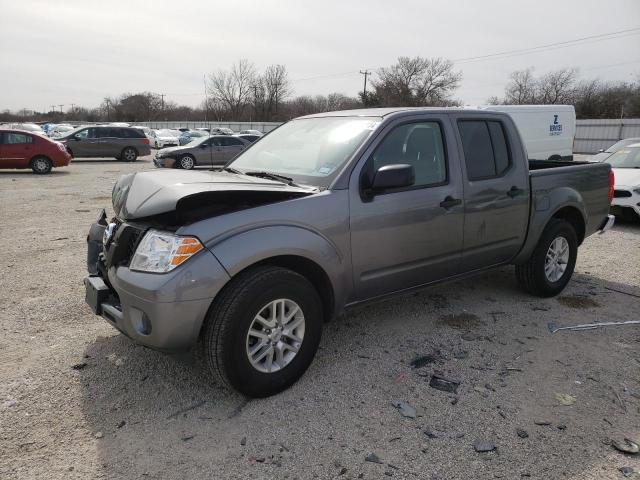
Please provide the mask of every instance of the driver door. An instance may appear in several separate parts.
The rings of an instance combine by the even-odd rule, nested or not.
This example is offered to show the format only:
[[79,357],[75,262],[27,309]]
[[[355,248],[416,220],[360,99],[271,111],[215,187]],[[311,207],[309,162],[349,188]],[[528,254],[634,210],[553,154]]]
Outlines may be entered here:
[[[459,273],[463,241],[464,207],[460,165],[450,123],[445,115],[420,115],[408,120],[399,120],[386,128],[378,142],[370,147],[351,176],[349,189],[351,245],[354,284],[357,300],[363,300],[433,282]],[[373,181],[373,174],[383,165],[408,164],[413,166],[415,175],[414,185],[404,188],[375,192],[370,196],[363,196],[363,189]]]

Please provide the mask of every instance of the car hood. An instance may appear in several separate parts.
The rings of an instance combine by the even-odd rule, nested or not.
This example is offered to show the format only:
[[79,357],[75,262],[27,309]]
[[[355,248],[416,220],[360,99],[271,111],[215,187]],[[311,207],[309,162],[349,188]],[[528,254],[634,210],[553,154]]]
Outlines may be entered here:
[[197,171],[156,170],[125,175],[120,178],[113,188],[112,201],[116,216],[124,220],[130,220],[156,216],[162,214],[179,211],[181,217],[193,217],[187,210],[198,210],[224,203],[227,211],[245,208],[247,204],[255,206],[308,195],[318,192],[316,188],[292,186],[276,181],[222,171]]
[[169,147],[158,150],[157,154],[163,153],[161,154],[169,153],[177,151],[182,151],[184,150],[184,146],[178,146],[174,147]]
[[635,187],[640,185],[640,169],[628,168],[613,168],[615,183],[615,187],[622,186],[631,187]]

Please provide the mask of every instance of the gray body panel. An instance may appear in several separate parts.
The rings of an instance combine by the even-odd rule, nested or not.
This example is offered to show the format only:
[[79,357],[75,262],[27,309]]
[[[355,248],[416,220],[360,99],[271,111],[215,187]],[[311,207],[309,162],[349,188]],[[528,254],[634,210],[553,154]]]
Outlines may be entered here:
[[[205,218],[177,227],[176,234],[196,236],[209,251],[191,259],[170,274],[132,273],[126,266],[109,269],[109,277],[123,304],[137,305],[161,317],[159,329],[170,329],[154,338],[136,338],[137,342],[167,351],[192,347],[203,322],[206,309],[230,278],[257,263],[282,259],[303,259],[316,265],[326,276],[332,289],[332,314],[339,314],[346,306],[463,275],[497,265],[526,262],[550,218],[562,208],[575,208],[584,219],[586,236],[598,230],[608,213],[607,180],[610,167],[605,164],[580,164],[529,171],[526,153],[514,124],[507,114],[456,109],[376,109],[351,112],[347,115],[383,116],[383,121],[345,165],[328,190],[316,191],[272,181],[224,172],[153,171],[122,178],[114,189],[114,208],[121,219],[143,219],[172,211],[181,200],[205,192],[265,192],[298,196]],[[385,193],[368,198],[362,196],[361,175],[366,162],[386,134],[398,125],[417,121],[438,122],[444,134],[448,175],[446,182],[432,186]],[[503,123],[512,157],[512,165],[501,177],[485,181],[469,182],[457,122],[461,119],[496,119]],[[187,302],[176,324],[166,319],[178,310],[157,306],[174,302]],[[448,196],[462,201],[446,209],[439,204]],[[517,195],[506,195],[513,186],[518,189]],[[343,111],[321,115],[346,115]]]

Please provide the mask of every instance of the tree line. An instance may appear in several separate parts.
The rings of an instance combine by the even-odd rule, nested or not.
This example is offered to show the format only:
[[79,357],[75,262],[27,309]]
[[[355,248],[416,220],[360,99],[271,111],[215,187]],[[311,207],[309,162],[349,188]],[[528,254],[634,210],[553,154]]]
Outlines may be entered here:
[[[119,121],[132,122],[155,121],[284,121],[298,116],[327,111],[373,107],[410,106],[459,106],[463,103],[454,96],[462,81],[462,72],[456,70],[454,62],[441,58],[401,57],[393,65],[376,70],[366,88],[354,97],[335,92],[327,95],[296,95],[286,67],[280,64],[269,65],[261,72],[249,60],[240,60],[227,69],[219,69],[206,76],[202,103],[195,108],[164,99],[164,95],[151,92],[126,93],[116,97],[105,97],[100,105],[94,108],[76,107],[66,112],[52,111],[46,112],[8,111],[0,112],[0,121],[102,122]],[[581,79],[577,68],[565,68],[536,75],[533,67],[510,73],[502,96],[491,96],[486,103],[493,104],[574,104],[578,118],[640,118],[640,78],[631,82],[607,82],[596,79]]]

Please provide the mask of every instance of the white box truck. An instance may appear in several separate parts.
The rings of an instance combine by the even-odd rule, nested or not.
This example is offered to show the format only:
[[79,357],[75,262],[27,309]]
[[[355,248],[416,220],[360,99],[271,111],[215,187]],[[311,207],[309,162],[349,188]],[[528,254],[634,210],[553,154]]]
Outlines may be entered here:
[[573,160],[573,143],[575,135],[576,125],[575,108],[571,105],[486,105],[475,107],[482,110],[486,110],[504,112],[510,115],[518,128],[530,160]]

